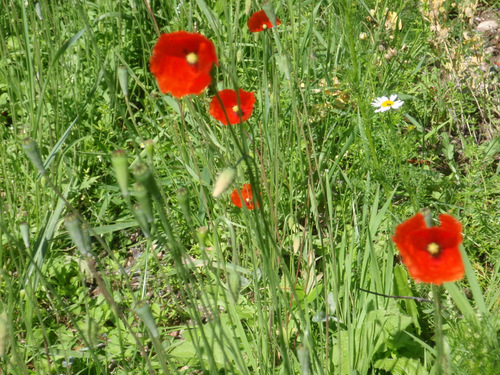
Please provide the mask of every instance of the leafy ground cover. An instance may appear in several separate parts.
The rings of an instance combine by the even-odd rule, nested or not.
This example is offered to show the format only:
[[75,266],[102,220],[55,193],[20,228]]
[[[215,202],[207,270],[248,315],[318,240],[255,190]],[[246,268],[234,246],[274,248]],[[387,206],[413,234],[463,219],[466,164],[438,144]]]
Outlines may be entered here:
[[[162,0],[96,1],[3,1],[0,17],[0,130],[2,138],[0,188],[0,374],[176,374],[495,374],[500,363],[499,327],[500,135],[500,12],[495,1],[251,1]],[[420,284],[411,277],[392,239],[399,225],[427,207],[437,227],[439,214],[451,214],[461,225],[462,244],[453,248],[461,254],[463,269],[453,281],[424,269],[427,278]],[[179,31],[204,35],[216,52],[187,53],[167,75],[165,59],[155,64],[151,57],[161,35]],[[210,62],[195,85],[185,65],[200,67]],[[427,252],[439,254],[442,237],[437,236]]]

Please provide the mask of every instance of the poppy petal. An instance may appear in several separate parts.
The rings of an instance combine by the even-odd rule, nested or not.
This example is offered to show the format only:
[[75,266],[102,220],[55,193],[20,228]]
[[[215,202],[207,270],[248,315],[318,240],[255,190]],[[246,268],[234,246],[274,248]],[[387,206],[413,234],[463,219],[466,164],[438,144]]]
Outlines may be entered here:
[[215,48],[212,42],[201,34],[195,33],[189,33],[185,31],[178,31],[160,36],[154,48],[150,61],[150,69],[157,81],[160,89],[163,93],[170,93],[174,96],[179,98],[186,95],[193,94],[199,94],[210,84],[211,80],[210,72],[212,68],[213,64],[218,64]]
[[[273,26],[271,22],[263,9],[252,14],[252,16],[248,19],[247,24],[248,27],[251,32],[258,32],[263,31],[263,30],[272,28]],[[276,25],[280,25],[281,24],[280,20],[276,17]]]
[[423,215],[419,213],[413,217],[399,225],[396,229],[393,240],[400,252],[403,262],[407,267],[411,276],[418,282],[430,283],[440,285],[444,282],[449,282],[458,280],[462,278],[464,274],[464,267],[460,253],[459,246],[462,241],[461,228],[461,224],[450,215],[444,214],[439,216],[441,225],[436,227],[428,228]]
[[241,189],[240,191],[241,195],[241,197],[236,188],[231,194],[231,199],[232,201],[237,207],[242,208],[243,204],[241,198],[242,198],[247,208],[251,210],[255,208],[253,200],[253,196],[252,189],[250,184],[244,184]]
[[240,115],[242,122],[248,120],[252,114],[255,101],[255,96],[253,92],[247,92],[241,89],[238,90],[239,102],[235,91],[230,89],[226,89],[218,92],[218,97],[214,96],[211,101],[209,109],[209,114],[214,118],[222,123],[223,125],[236,124],[240,122]]

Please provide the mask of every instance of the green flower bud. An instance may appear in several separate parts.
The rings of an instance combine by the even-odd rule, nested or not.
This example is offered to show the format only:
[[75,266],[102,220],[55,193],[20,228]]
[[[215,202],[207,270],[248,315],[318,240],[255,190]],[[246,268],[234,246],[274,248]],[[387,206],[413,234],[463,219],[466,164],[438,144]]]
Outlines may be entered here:
[[128,94],[128,71],[126,67],[124,66],[119,66],[118,69],[118,76],[120,85],[124,96],[127,96]]
[[26,248],[29,249],[30,245],[29,238],[29,226],[27,222],[22,222],[20,225],[20,229],[23,240],[24,243]]
[[196,229],[196,235],[200,244],[200,245],[203,249],[205,246],[208,229],[207,227],[203,226]]
[[113,152],[111,160],[116,176],[118,184],[121,190],[124,197],[129,196],[128,185],[128,178],[129,174],[128,169],[128,165],[126,153],[124,150],[117,150]]
[[143,322],[150,333],[153,337],[158,338],[159,334],[156,323],[153,316],[150,306],[144,301],[140,301],[136,304],[135,311],[139,317]]
[[262,0],[262,8],[266,14],[272,25],[275,27],[277,26],[276,21],[276,16],[274,8],[272,1],[268,0],[264,0],[263,2]]
[[225,192],[234,181],[236,177],[236,169],[233,167],[229,167],[220,173],[220,174],[217,180],[216,181],[214,189],[212,195],[215,198],[219,197],[223,192]]
[[22,147],[28,157],[42,175],[46,173],[43,163],[39,150],[35,141],[29,137],[22,140]]
[[235,303],[238,301],[240,292],[241,284],[241,279],[239,273],[235,270],[233,270],[229,272],[228,283],[229,290],[231,294],[234,299]]
[[89,242],[85,237],[83,232],[79,218],[75,214],[71,213],[65,217],[65,226],[71,238],[80,252],[82,256],[86,257],[87,256],[91,256]]
[[181,209],[181,210],[188,224],[191,224],[191,216],[189,202],[189,197],[188,190],[183,187],[177,190],[177,196]]
[[145,237],[148,238],[150,237],[150,227],[149,225],[147,216],[144,210],[141,206],[140,204],[136,204],[132,207],[135,218],[136,218],[141,229]]
[[150,139],[148,141],[147,139],[144,143],[146,151],[146,153],[149,159],[151,159],[153,158],[154,150],[154,141]]
[[133,172],[136,179],[144,185],[149,193],[152,194],[155,199],[161,197],[160,193],[157,186],[152,173],[148,166],[144,163],[138,163],[135,167]]
[[8,335],[8,318],[6,312],[2,312],[0,315],[0,358],[4,357],[5,354]]
[[136,182],[134,185],[134,189],[135,195],[146,218],[148,223],[152,223],[154,220],[153,214],[153,210],[151,198],[144,185],[140,182]]

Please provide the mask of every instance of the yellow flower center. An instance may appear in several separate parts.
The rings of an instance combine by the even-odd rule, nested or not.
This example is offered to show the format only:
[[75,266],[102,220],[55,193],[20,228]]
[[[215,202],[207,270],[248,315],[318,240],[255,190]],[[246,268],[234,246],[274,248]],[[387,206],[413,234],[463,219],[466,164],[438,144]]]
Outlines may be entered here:
[[238,106],[236,105],[232,107],[233,112],[235,113],[239,113],[240,110]]
[[262,27],[265,31],[268,27],[267,26],[267,25],[268,24],[263,24]]
[[388,101],[384,101],[381,105],[383,107],[392,107],[394,104],[394,102],[390,100],[386,100]]
[[191,52],[186,55],[186,61],[190,64],[192,65],[197,63],[199,59],[197,54],[193,52]]
[[439,254],[441,250],[441,249],[440,245],[434,242],[433,242],[429,244],[428,243],[427,250],[430,254],[434,256]]

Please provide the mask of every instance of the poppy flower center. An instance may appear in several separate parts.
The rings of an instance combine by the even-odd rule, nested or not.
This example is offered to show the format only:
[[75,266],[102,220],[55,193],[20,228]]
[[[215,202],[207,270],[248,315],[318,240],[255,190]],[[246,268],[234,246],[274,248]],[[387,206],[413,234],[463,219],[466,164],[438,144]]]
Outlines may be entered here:
[[384,101],[381,105],[383,107],[392,107],[394,104],[394,102],[390,100],[386,100],[388,101]]
[[441,250],[441,246],[438,244],[434,242],[433,242],[427,245],[427,251],[433,256],[435,256],[439,254]]
[[268,24],[263,24],[262,27],[265,31],[268,27],[267,26],[267,25]]
[[238,105],[236,105],[232,107],[232,111],[237,114],[240,112],[240,109]]
[[193,52],[191,52],[186,55],[186,62],[187,60],[188,64],[193,65],[197,63],[199,59],[197,54]]

